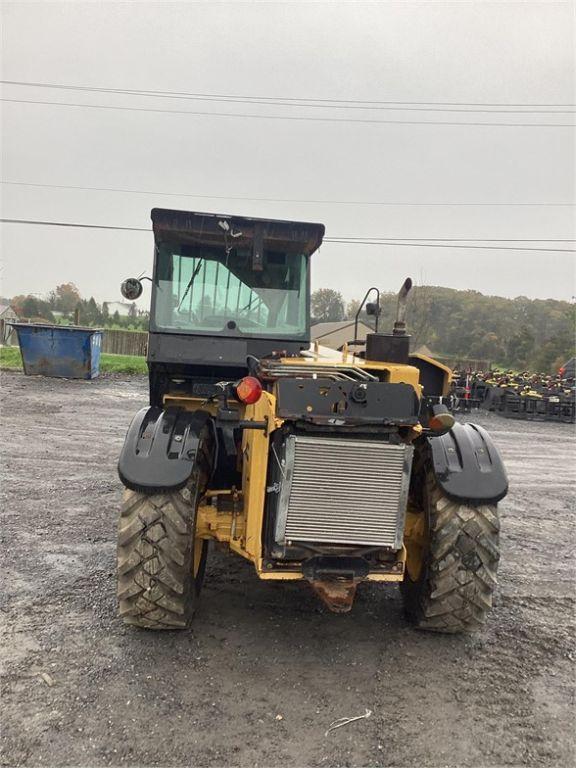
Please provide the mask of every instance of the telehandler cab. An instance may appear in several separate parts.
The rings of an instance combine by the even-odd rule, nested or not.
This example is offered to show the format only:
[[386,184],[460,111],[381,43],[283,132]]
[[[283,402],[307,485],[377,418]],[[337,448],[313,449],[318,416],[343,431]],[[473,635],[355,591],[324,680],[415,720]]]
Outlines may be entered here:
[[[499,556],[497,502],[506,495],[508,484],[502,461],[488,433],[477,425],[456,423],[441,401],[449,389],[451,371],[426,356],[410,353],[405,321],[406,298],[412,281],[406,280],[399,295],[397,320],[391,333],[378,332],[379,298],[365,306],[376,322],[363,347],[354,338],[339,353],[310,344],[310,258],[322,242],[324,226],[317,224],[154,209],[151,213],[155,243],[148,353],[150,406],[137,413],[128,430],[117,468],[125,489],[118,534],[118,592],[120,613],[126,623],[152,629],[186,628],[190,624],[203,580],[210,539],[251,562],[261,579],[307,581],[331,611],[350,611],[359,582],[399,583],[408,619],[421,629],[443,632],[473,631],[482,624],[491,605]],[[122,283],[123,296],[133,300],[142,295],[141,281],[131,278]]]

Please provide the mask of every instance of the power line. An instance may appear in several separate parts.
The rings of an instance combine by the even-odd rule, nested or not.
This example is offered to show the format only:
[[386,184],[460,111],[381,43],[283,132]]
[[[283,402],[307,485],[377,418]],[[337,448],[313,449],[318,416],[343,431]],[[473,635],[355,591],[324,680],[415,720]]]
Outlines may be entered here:
[[353,123],[362,124],[412,125],[419,126],[433,125],[442,126],[468,126],[534,128],[575,128],[576,124],[548,123],[510,123],[502,122],[498,123],[463,121],[433,121],[377,120],[365,118],[337,118],[304,116],[260,115],[241,113],[233,113],[211,112],[184,110],[167,110],[154,108],[87,104],[1,98],[1,102],[87,109],[94,109],[114,111],[120,111],[143,112],[161,114],[180,114],[198,116],[269,120],[309,122],[325,122],[347,124]]
[[[519,251],[553,252],[568,253],[575,253],[576,249],[539,248],[510,246],[497,246],[459,245],[436,243],[404,242],[392,241],[388,239],[368,239],[362,240],[341,237],[337,238],[325,237],[323,242],[353,245],[367,245],[390,246],[444,248]],[[151,228],[104,225],[38,220],[0,218],[0,223],[19,224],[38,226],[48,226],[104,230],[151,232]]]
[[536,242],[550,242],[571,243],[576,242],[576,239],[544,238],[476,238],[472,237],[468,238],[440,237],[401,237],[378,236],[374,237],[346,237],[338,238],[339,240],[352,243],[359,242],[387,241],[442,242],[519,242],[527,242],[531,243]]
[[80,191],[91,191],[173,197],[181,197],[203,199],[229,200],[253,202],[263,202],[309,204],[405,207],[545,207],[574,207],[575,203],[549,202],[420,202],[396,202],[374,201],[307,199],[274,198],[225,195],[213,195],[120,188],[36,183],[6,180],[0,180],[0,183],[7,185]]
[[394,105],[395,109],[404,106],[480,107],[509,107],[530,109],[534,108],[553,108],[576,107],[576,104],[568,103],[563,104],[543,103],[507,103],[416,101],[376,100],[334,99],[311,97],[259,96],[255,95],[199,93],[180,91],[144,89],[133,89],[113,88],[97,86],[45,83],[11,80],[0,80],[1,84],[29,87],[128,94],[133,95],[146,95],[167,98],[185,98],[201,100],[252,100],[256,103],[266,103],[283,102],[292,103],[296,106],[311,106],[317,103],[329,106],[338,104],[351,105],[356,105],[352,108],[370,108],[357,105]]
[[508,251],[554,252],[567,253],[576,253],[576,249],[537,248],[529,247],[505,246],[475,245],[459,245],[435,243],[404,242],[377,240],[353,240],[341,238],[332,238],[326,237],[322,242],[326,242],[353,245],[377,245],[388,246],[411,247],[445,248],[456,249],[474,249]]
[[209,94],[199,94],[156,91],[144,89],[107,88],[107,87],[0,80],[1,84],[25,87],[44,88],[93,93],[103,93],[178,100],[205,101],[215,103],[233,103],[300,108],[355,110],[436,112],[506,114],[575,114],[574,110],[558,109],[551,109],[546,105],[493,105],[489,108],[479,105],[456,104],[448,106],[437,104],[426,106],[418,102],[390,102],[385,106],[377,102],[347,102],[347,100],[326,100],[332,103],[321,103],[325,100],[272,97],[244,96]]
[[71,228],[99,229],[103,230],[126,231],[131,231],[150,232],[152,228],[101,225],[78,223],[72,223],[51,221],[31,220],[20,219],[0,218],[0,223],[35,225]]

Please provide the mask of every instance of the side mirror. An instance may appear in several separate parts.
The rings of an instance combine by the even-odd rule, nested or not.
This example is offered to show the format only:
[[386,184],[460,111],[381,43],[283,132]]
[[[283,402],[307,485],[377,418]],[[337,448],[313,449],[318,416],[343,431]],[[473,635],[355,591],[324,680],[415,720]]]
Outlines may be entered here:
[[380,314],[380,308],[378,303],[374,302],[370,302],[366,304],[366,314],[369,316],[376,316]]
[[120,289],[123,297],[128,300],[133,301],[139,298],[143,291],[143,286],[140,280],[136,278],[128,278],[122,282]]

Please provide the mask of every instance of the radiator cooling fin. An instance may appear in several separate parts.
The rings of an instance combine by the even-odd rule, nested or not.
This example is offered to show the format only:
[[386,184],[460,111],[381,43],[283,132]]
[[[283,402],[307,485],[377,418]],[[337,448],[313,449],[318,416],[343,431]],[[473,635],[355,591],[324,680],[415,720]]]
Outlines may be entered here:
[[287,544],[309,542],[377,546],[398,549],[402,546],[403,531],[413,449],[411,446],[393,444],[386,442],[291,435],[287,438],[285,472],[281,490],[279,515],[277,520],[276,539],[278,543]]

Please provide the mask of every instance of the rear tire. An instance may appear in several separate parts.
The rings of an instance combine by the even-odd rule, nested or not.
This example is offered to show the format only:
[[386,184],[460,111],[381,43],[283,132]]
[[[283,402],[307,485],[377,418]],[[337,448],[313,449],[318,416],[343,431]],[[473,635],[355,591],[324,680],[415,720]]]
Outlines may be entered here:
[[407,570],[401,587],[407,619],[419,629],[445,633],[469,632],[481,628],[492,605],[492,596],[497,583],[497,571],[499,559],[499,518],[496,504],[476,505],[466,504],[448,499],[437,483],[430,468],[425,471],[421,513],[425,516],[424,528],[426,541],[420,573],[413,579]]
[[164,494],[148,495],[125,489],[118,529],[118,588],[119,612],[125,623],[148,629],[181,629],[189,627],[196,608],[205,570],[208,541],[196,539],[195,534],[198,496],[197,483],[191,482],[186,488]]

